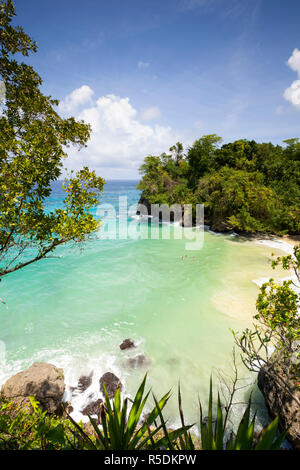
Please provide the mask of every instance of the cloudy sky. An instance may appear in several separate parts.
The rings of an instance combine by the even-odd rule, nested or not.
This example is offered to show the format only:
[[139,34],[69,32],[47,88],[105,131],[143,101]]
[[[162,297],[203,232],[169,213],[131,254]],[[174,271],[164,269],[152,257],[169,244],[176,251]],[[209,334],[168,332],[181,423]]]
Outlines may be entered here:
[[59,112],[66,116],[74,115],[92,124],[93,132],[87,149],[80,152],[70,150],[67,167],[74,170],[86,163],[107,179],[118,178],[138,178],[138,168],[146,155],[161,153],[179,140],[187,147],[204,134],[217,133],[226,141],[244,138],[281,143],[283,139],[300,136],[300,0],[62,0],[14,0],[17,13],[16,21],[38,42],[39,52],[28,59],[44,79],[43,91],[60,100]]

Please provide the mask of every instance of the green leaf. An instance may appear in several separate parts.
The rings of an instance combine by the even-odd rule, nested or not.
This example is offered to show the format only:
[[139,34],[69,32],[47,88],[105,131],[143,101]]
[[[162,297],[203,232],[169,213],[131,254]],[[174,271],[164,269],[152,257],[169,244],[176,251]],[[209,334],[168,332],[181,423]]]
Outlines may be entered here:
[[278,424],[278,417],[276,417],[269,425],[265,430],[259,440],[255,448],[255,450],[269,450],[271,449],[277,432]]
[[54,428],[50,429],[46,434],[45,436],[47,440],[51,441],[53,443],[65,444],[65,432],[63,426],[60,424]]

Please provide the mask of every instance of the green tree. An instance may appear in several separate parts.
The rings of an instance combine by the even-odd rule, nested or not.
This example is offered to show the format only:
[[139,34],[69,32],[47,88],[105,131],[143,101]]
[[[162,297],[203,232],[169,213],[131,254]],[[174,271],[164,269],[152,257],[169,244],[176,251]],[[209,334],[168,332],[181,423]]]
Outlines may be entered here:
[[183,158],[183,144],[179,142],[177,142],[174,146],[170,147],[169,151],[173,153],[176,164],[178,164]]
[[83,121],[77,122],[74,118],[62,119],[55,109],[59,102],[41,92],[42,79],[31,66],[16,59],[19,54],[25,56],[37,51],[37,45],[20,27],[11,25],[15,13],[14,6],[11,0],[0,1],[0,79],[5,87],[5,97],[0,116],[0,279],[5,275],[43,258],[58,246],[71,241],[77,242],[85,240],[90,233],[97,229],[99,224],[88,210],[97,204],[103,188],[104,180],[85,167],[65,182],[66,195],[64,201],[64,208],[55,210],[49,213],[45,209],[45,202],[51,193],[51,184],[61,177],[67,147],[73,144],[79,147],[86,146],[91,130]]
[[[290,139],[285,141],[286,147],[265,143],[259,144],[252,140],[243,139],[218,147],[221,138],[214,134],[200,137],[188,150],[187,155],[183,155],[183,145],[178,143],[169,149],[171,154],[162,153],[160,157],[147,157],[141,168],[142,178],[138,188],[142,190],[143,202],[159,203],[164,202],[170,204],[205,203],[205,220],[214,230],[221,231],[234,230],[238,232],[268,232],[280,235],[287,233],[296,234],[300,233],[300,146],[299,139]],[[155,160],[157,167],[152,166]]]
[[221,170],[201,179],[198,185],[197,193],[201,201],[205,202],[206,208],[211,220],[212,228],[218,230],[236,230],[242,232],[272,231],[270,223],[274,201],[274,195],[272,190],[263,185],[263,177],[259,172],[251,173],[241,170],[237,170],[225,167]]
[[282,141],[287,145],[284,152],[289,159],[292,160],[299,161],[300,157],[300,139],[298,138],[293,138]]
[[190,166],[189,179],[191,187],[195,187],[197,185],[199,178],[203,177],[209,170],[212,164],[213,159],[215,151],[218,145],[223,139],[215,134],[211,135],[206,135],[195,141],[192,147],[188,151],[187,156],[187,160]]
[[237,169],[242,169],[248,171],[255,171],[256,167],[258,144],[254,141],[249,141],[245,139],[223,145],[220,149],[216,149],[214,155],[213,166],[215,170],[217,170],[225,166]]
[[[159,156],[152,156],[150,155],[145,158],[144,162],[141,166],[139,171],[142,176],[142,178],[138,186],[138,189],[142,190],[145,198],[149,204],[159,203],[167,203],[168,201],[167,195],[165,191],[165,183],[170,181],[171,185],[171,179],[168,174],[165,170],[162,160]],[[163,154],[162,158],[168,161],[168,158],[166,154]]]

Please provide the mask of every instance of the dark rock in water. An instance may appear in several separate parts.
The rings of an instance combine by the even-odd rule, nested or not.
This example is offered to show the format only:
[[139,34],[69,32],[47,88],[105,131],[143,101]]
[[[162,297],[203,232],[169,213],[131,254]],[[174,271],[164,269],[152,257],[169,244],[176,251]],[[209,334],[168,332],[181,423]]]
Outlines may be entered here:
[[95,415],[99,416],[100,411],[100,407],[103,402],[102,398],[97,400],[87,405],[81,412],[84,415]]
[[151,362],[149,358],[147,358],[143,355],[138,355],[132,358],[129,358],[126,362],[127,365],[132,368],[147,367],[151,366]]
[[293,390],[294,399],[282,385],[282,383],[278,381],[278,377],[286,381],[287,380],[282,367],[276,366],[275,370],[271,370],[267,371],[265,368],[261,368],[258,375],[258,386],[264,396],[266,405],[270,415],[273,419],[278,415],[279,427],[283,430],[288,429],[287,438],[295,448],[295,449],[300,450],[300,407],[296,400],[300,401],[300,393],[295,380],[288,380],[290,386]]
[[120,346],[120,349],[122,350],[131,349],[129,348],[134,348],[135,346],[134,342],[131,339],[127,338],[129,339],[125,339]]
[[91,385],[92,381],[93,371],[87,376],[81,376],[79,379],[77,388],[78,388],[80,392],[83,392]]
[[117,376],[110,372],[106,372],[100,379],[100,390],[103,395],[104,395],[104,385],[105,387],[109,398],[113,398],[117,390],[118,389],[122,390],[122,385],[120,380]]
[[142,196],[141,195],[137,208],[137,215],[146,216],[152,215],[151,214],[151,205],[147,199]]
[[18,373],[10,378],[2,387],[1,392],[5,397],[23,408],[29,405],[30,407],[30,396],[33,396],[41,404],[42,408],[50,414],[60,412],[62,405],[62,400],[65,389],[64,374],[62,369],[58,368],[51,364],[47,363],[35,363],[26,370]]
[[177,357],[173,357],[168,359],[166,360],[168,361],[166,361],[168,365],[173,366],[178,366],[180,359]]
[[78,381],[78,383],[76,387],[70,387],[71,392],[77,392],[82,393],[89,388],[92,382],[93,371],[87,376],[81,376]]

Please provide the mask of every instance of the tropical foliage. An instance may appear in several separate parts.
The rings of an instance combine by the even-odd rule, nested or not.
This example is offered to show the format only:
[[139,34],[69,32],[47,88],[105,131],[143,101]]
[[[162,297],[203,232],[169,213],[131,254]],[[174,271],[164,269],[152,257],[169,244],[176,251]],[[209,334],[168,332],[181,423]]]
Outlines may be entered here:
[[170,397],[170,391],[158,401],[153,394],[154,406],[150,412],[143,415],[150,392],[145,393],[146,375],[129,409],[128,404],[128,398],[122,399],[119,388],[111,401],[105,389],[105,404],[102,408],[101,417],[101,425],[96,424],[93,418],[89,417],[92,427],[92,432],[88,432],[81,423],[77,423],[69,416],[62,418],[48,415],[40,409],[37,402],[31,397],[31,409],[20,409],[2,398],[0,402],[0,450],[28,450],[32,449],[51,450],[155,450],[273,450],[279,449],[285,437],[285,432],[277,437],[277,418],[259,435],[255,435],[255,416],[250,420],[251,400],[249,403],[235,434],[230,427],[227,420],[229,409],[223,414],[224,407],[218,395],[217,413],[214,417],[213,410],[212,381],[210,381],[208,416],[204,418],[200,403],[200,440],[193,435],[190,425],[185,424],[180,390],[179,386],[178,397],[179,409],[182,426],[176,429],[167,428],[167,422],[163,415],[163,410]]
[[[94,443],[87,435],[79,430],[85,438],[85,442],[88,448],[107,450],[127,450],[158,449],[162,448],[174,449],[174,442],[186,432],[192,426],[187,426],[171,431],[167,429],[165,420],[163,416],[162,411],[170,397],[170,391],[158,401],[153,394],[155,404],[154,408],[144,417],[144,423],[140,423],[142,413],[144,409],[149,396],[150,392],[145,393],[146,376],[145,376],[132,403],[130,411],[128,409],[128,399],[121,400],[121,396],[120,389],[117,390],[112,405],[105,389],[105,412],[101,413],[102,429],[98,427],[94,420],[90,417],[90,421],[94,429],[96,440]],[[160,425],[156,424],[156,419],[160,419]]]
[[63,165],[67,147],[73,145],[80,147],[85,146],[90,136],[90,127],[82,121],[78,122],[73,118],[63,119],[56,111],[57,101],[41,92],[42,79],[27,62],[17,61],[19,55],[27,56],[37,51],[37,45],[20,27],[11,25],[15,12],[12,0],[0,1],[0,82],[5,90],[5,98],[0,108],[0,278],[5,275],[43,258],[53,251],[56,247],[69,241],[80,242],[98,227],[98,223],[88,210],[97,204],[103,188],[104,180],[85,167],[67,180],[65,184],[66,195],[63,209],[47,212],[43,206],[51,192],[51,184],[62,176]]
[[41,409],[38,402],[32,397],[30,399],[30,404],[25,407],[21,407],[8,401],[0,396],[0,450],[66,450],[79,448],[81,444],[75,436],[73,424],[70,422],[64,421],[60,418],[56,416],[51,416]]
[[142,177],[138,187],[142,192],[142,199],[151,204],[204,204],[206,221],[214,230],[221,231],[234,230],[238,232],[266,232],[279,234],[300,232],[300,139],[289,139],[284,142],[284,147],[267,143],[258,143],[254,141],[242,140],[220,146],[221,138],[214,134],[201,137],[184,154],[182,144],[178,143],[170,149],[170,153],[164,153],[159,156],[147,156],[140,169]]
[[208,412],[207,422],[204,422],[203,417],[202,408],[200,404],[200,426],[202,449],[205,450],[279,450],[286,436],[286,432],[281,433],[277,438],[278,422],[278,418],[276,418],[257,436],[255,436],[255,427],[256,413],[250,420],[251,402],[251,397],[240,422],[236,433],[231,431],[228,437],[229,431],[226,426],[229,409],[226,409],[224,417],[223,407],[220,400],[220,396],[218,393],[217,410],[216,420],[213,416],[213,406],[212,383],[210,381],[210,386]]

